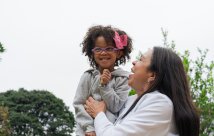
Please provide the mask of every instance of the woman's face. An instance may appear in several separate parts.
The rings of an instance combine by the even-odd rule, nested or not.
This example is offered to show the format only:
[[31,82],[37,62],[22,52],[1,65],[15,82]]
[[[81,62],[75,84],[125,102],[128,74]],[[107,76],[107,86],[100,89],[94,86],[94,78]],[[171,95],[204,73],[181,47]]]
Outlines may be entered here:
[[148,69],[151,63],[152,54],[153,50],[152,49],[148,49],[148,51],[141,56],[139,60],[133,62],[133,67],[131,69],[133,73],[133,74],[130,75],[129,78],[128,84],[138,93],[136,94],[142,94],[147,88],[145,87],[148,87],[148,82],[149,78],[153,75],[152,73],[154,72],[150,72]]

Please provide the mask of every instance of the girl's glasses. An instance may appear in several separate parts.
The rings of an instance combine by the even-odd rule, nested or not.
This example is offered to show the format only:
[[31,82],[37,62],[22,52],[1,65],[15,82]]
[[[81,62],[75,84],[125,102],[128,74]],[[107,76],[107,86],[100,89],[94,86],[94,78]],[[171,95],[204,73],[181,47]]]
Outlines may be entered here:
[[111,47],[102,48],[98,47],[96,47],[92,49],[92,52],[96,53],[100,53],[104,51],[108,53],[111,53],[119,50],[119,49]]

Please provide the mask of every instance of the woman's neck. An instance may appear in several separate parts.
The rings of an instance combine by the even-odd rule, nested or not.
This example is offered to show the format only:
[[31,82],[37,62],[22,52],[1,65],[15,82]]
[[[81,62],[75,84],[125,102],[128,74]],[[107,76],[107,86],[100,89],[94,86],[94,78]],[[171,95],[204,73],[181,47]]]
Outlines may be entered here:
[[136,89],[136,93],[139,97],[140,96],[144,93],[149,89],[149,84],[145,84],[143,85],[142,86],[142,87],[138,89]]

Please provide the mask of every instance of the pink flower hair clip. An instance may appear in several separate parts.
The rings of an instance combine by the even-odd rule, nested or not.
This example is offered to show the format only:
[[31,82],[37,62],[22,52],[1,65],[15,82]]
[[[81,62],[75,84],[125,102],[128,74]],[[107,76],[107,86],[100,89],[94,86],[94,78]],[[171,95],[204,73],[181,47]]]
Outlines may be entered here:
[[119,35],[115,30],[115,35],[113,39],[114,39],[116,46],[118,49],[124,49],[124,46],[127,46],[127,37],[128,39],[127,35],[123,34],[125,35]]

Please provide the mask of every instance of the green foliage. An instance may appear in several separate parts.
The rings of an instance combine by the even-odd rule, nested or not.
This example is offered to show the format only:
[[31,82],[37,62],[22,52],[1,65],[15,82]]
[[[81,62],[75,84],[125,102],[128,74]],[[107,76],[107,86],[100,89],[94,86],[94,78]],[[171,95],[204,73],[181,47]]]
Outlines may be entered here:
[[132,89],[129,93],[129,96],[136,94],[136,91]]
[[195,104],[199,111],[200,115],[200,136],[209,136],[214,134],[214,72],[214,61],[206,62],[206,61],[208,50],[202,50],[198,48],[199,57],[195,58],[194,60],[190,58],[190,53],[187,49],[183,54],[176,52],[175,47],[175,42],[173,41],[169,44],[167,40],[167,36],[168,32],[162,29],[162,33],[164,37],[164,46],[170,48],[172,48],[182,59],[185,70],[187,73],[188,78],[190,85],[191,91],[191,95]]
[[2,44],[1,43],[0,41],[0,53],[4,52],[5,50]]
[[39,91],[35,90],[31,91],[28,91],[22,88],[17,91],[11,90],[0,94],[0,103],[4,102],[5,106],[9,107],[9,118],[12,130],[12,135],[17,136],[30,136],[28,135],[41,136],[47,135],[54,136],[69,136],[72,134],[74,126],[74,116],[65,105],[62,100],[55,97],[54,95],[47,91]]
[[[5,49],[1,43],[0,41],[0,53],[2,53],[6,50]],[[1,57],[0,59],[1,61]]]
[[185,69],[188,73],[189,81],[191,85],[192,94],[192,98],[193,98],[195,103],[199,110],[200,114],[200,124],[201,126],[200,131],[200,135],[203,136],[208,136],[212,134],[210,133],[214,133],[214,78],[213,74],[214,68],[214,62],[212,61],[208,63],[205,62],[206,56],[208,50],[203,50],[198,49],[198,51],[200,55],[201,56],[195,59],[197,60],[193,60],[189,58],[189,53],[187,50],[183,56],[182,56]]
[[11,132],[10,130],[9,115],[8,108],[3,106],[0,106],[0,136],[10,136]]
[[[0,136],[9,136],[10,134],[10,126],[8,118],[8,113],[9,115],[8,110],[8,108],[3,106],[0,106]],[[0,53],[4,52],[5,50],[2,44],[1,43],[0,41]]]

